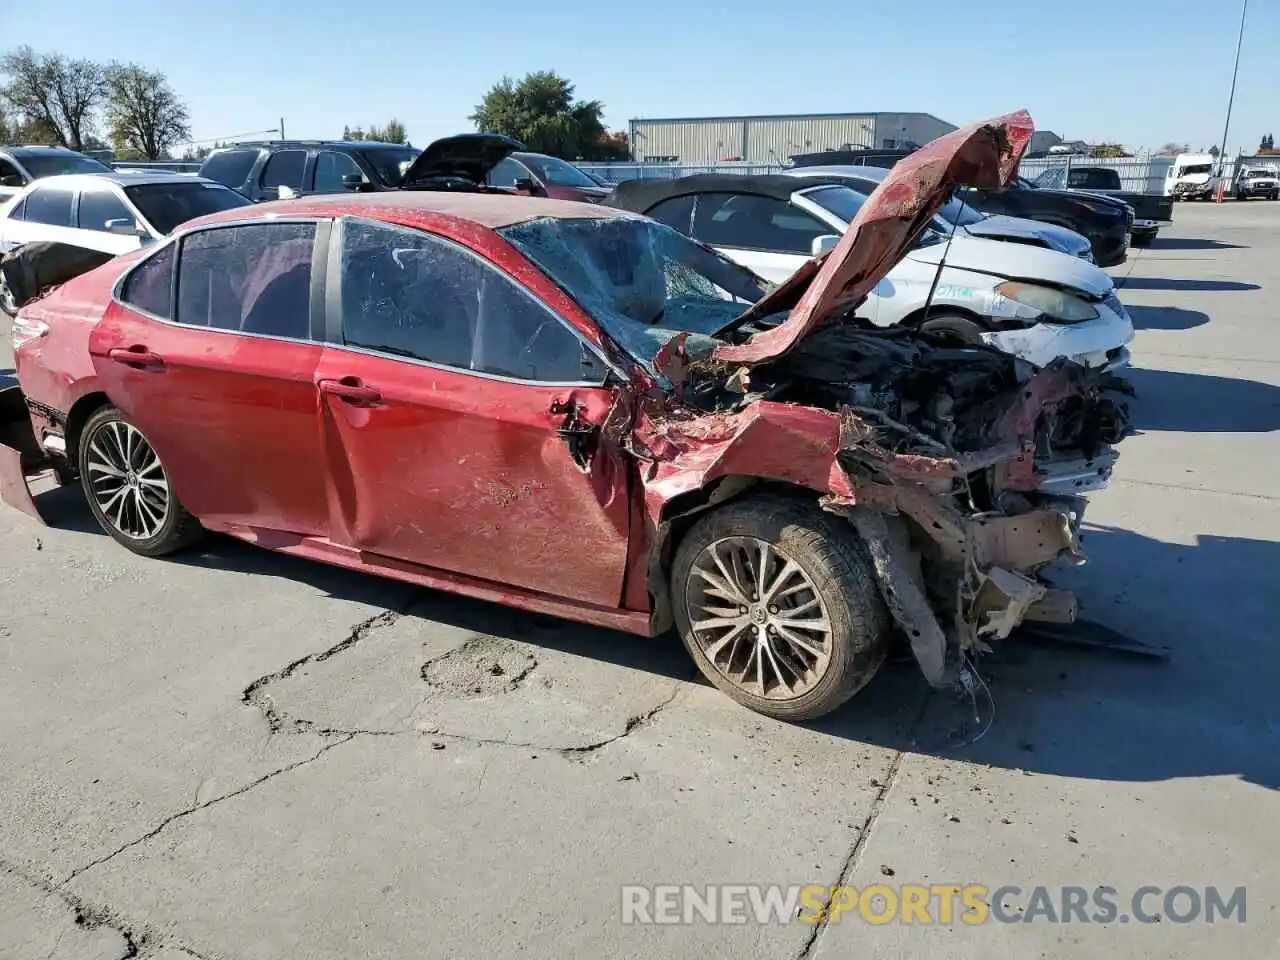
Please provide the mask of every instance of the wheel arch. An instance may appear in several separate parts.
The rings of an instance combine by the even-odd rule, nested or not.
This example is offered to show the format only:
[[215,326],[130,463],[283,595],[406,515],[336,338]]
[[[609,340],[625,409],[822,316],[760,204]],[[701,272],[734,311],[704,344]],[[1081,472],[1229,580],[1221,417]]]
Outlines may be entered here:
[[816,505],[820,491],[798,484],[751,475],[732,474],[715,477],[701,487],[678,494],[664,504],[650,539],[646,575],[646,586],[650,601],[650,621],[652,635],[662,633],[674,625],[670,599],[670,576],[676,550],[686,534],[705,513],[750,495],[765,492],[793,497]]
[[66,454],[69,464],[75,469],[79,470],[79,444],[84,425],[97,410],[111,403],[110,398],[100,390],[94,389],[84,394],[75,401],[68,412],[65,430]]
[[909,327],[917,327],[926,319],[926,312],[932,319],[948,314],[958,315],[973,322],[985,332],[989,332],[993,329],[990,323],[990,318],[968,308],[949,304],[941,306],[935,304],[919,308],[906,315],[898,325]]

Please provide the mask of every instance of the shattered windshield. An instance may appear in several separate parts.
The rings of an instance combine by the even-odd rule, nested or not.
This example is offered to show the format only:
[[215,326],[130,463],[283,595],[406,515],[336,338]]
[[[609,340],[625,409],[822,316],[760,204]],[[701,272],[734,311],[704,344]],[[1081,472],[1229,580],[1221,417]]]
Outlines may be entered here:
[[570,219],[542,218],[503,228],[498,231],[581,305],[614,340],[646,366],[664,344],[679,332],[709,338],[763,296],[768,286],[754,274],[656,221],[630,217]]
[[374,170],[379,180],[386,186],[397,186],[405,173],[422,151],[407,146],[405,148],[383,148],[363,150],[359,152]]

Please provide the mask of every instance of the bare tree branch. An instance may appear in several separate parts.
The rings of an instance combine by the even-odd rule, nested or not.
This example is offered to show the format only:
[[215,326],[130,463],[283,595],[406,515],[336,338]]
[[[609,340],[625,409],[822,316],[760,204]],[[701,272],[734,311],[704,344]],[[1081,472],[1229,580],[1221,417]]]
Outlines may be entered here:
[[49,131],[58,144],[77,150],[83,150],[92,132],[94,113],[105,97],[105,71],[102,65],[86,59],[70,59],[58,54],[38,54],[30,46],[21,46],[0,57],[0,70],[7,78],[0,94],[13,110],[23,117],[27,126]]
[[117,148],[125,146],[138,151],[151,160],[161,159],[170,147],[190,138],[189,114],[186,106],[177,96],[162,73],[149,71],[135,64],[112,65],[107,72],[108,89],[106,115],[111,137]]

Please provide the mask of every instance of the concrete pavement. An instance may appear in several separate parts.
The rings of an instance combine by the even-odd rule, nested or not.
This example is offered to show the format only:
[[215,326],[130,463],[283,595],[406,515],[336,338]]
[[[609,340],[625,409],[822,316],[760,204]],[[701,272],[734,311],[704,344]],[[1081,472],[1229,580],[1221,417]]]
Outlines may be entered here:
[[[1069,572],[1088,617],[1172,652],[1168,662],[1036,643],[1008,644],[985,663],[992,708],[930,693],[912,664],[892,665],[842,711],[814,725],[793,728],[745,712],[700,681],[674,637],[646,641],[417,590],[217,540],[166,562],[136,558],[99,533],[74,490],[54,490],[41,500],[56,525],[46,529],[10,511],[0,521],[0,957],[305,958],[494,956],[763,957],[1199,957],[1214,949],[1256,959],[1280,953],[1279,710],[1276,706],[1280,549],[1280,336],[1275,321],[1280,204],[1178,205],[1169,235],[1113,271],[1134,314],[1138,436],[1125,441],[1114,487],[1089,499],[1088,566]],[[1141,885],[1248,886],[1246,923],[870,925],[853,914],[830,924],[623,925],[619,899],[623,884],[853,884],[1113,885],[1124,899]],[[13,363],[0,351],[0,380]]]

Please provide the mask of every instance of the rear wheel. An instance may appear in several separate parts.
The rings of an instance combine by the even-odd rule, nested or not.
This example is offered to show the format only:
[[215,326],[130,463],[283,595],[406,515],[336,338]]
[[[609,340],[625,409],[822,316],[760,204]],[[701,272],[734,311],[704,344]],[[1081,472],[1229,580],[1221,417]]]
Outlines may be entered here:
[[890,642],[889,619],[868,560],[851,526],[809,504],[780,496],[762,496],[739,500],[703,516],[683,539],[674,559],[671,584],[675,622],[686,646],[704,676],[733,699],[757,712],[790,722],[814,718],[836,709],[869,682],[883,664]]
[[17,316],[18,308],[15,299],[2,273],[0,273],[0,311],[12,318]]
[[160,556],[177,550],[194,540],[200,533],[199,523],[186,510],[171,491],[163,464],[144,434],[116,407],[107,405],[94,412],[82,429],[78,453],[81,482],[92,513],[104,531],[133,552],[150,557]]

